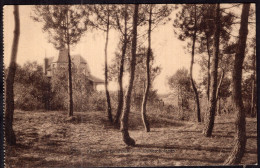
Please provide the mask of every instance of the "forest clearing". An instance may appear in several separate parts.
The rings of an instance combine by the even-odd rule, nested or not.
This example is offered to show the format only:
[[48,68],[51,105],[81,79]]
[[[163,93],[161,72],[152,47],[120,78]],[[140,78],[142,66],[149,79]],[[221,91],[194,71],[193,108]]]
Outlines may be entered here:
[[257,94],[256,15],[255,4],[246,3],[222,4],[106,4],[54,5],[7,5],[4,9],[4,42],[5,46],[4,61],[4,125],[5,167],[62,167],[129,166],[190,166],[223,165],[258,165],[257,148]]
[[[84,112],[75,112],[75,121],[70,121],[66,116],[66,112],[56,111],[50,111],[46,112],[38,111],[16,111],[14,118],[14,129],[17,134],[17,147],[7,147],[6,152],[6,163],[7,167],[67,167],[112,166],[156,166],[201,165],[221,165],[229,154],[231,152],[234,132],[234,118],[230,115],[224,115],[216,118],[215,127],[212,137],[208,138],[201,135],[202,124],[197,125],[195,122],[180,121],[163,117],[157,117],[158,114],[148,113],[151,118],[151,132],[147,133],[143,129],[141,118],[139,113],[131,113],[129,129],[130,134],[136,141],[136,147],[129,147],[125,145],[121,139],[121,132],[109,123],[102,111]],[[257,123],[255,118],[247,118],[247,142],[245,154],[242,160],[241,164],[257,164],[257,138],[256,131]]]

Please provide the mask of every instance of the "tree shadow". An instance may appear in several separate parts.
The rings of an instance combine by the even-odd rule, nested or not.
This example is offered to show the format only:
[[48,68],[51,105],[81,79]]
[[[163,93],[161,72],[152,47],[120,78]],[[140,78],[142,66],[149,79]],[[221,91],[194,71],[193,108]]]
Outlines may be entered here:
[[172,149],[189,150],[207,151],[210,152],[230,152],[231,150],[231,148],[221,147],[223,148],[215,147],[209,147],[197,146],[199,145],[195,146],[186,146],[172,145],[168,146],[164,145],[160,145],[144,144],[136,144],[135,147],[144,148],[150,148],[167,149]]
[[202,131],[198,130],[180,130],[177,132],[181,132],[192,133],[202,133]]
[[173,127],[178,127],[185,126],[185,123],[172,120],[161,118],[152,118],[150,121],[151,128],[158,128]]
[[249,138],[256,139],[257,139],[257,136],[247,136],[248,140]]
[[234,136],[230,135],[221,135],[213,134],[212,137],[217,138],[234,138]]
[[[136,144],[135,147],[140,148],[150,148],[165,149],[188,150],[196,150],[200,151],[215,152],[222,152],[226,153],[231,152],[232,148],[230,147],[212,147],[196,145],[192,146],[188,146],[172,145],[161,145],[145,144]],[[245,153],[253,154],[257,154],[257,151],[251,150],[246,150]]]
[[42,160],[38,163],[34,164],[33,167],[47,167],[45,166],[50,167],[65,167],[71,164],[60,161],[53,160],[49,161],[42,159],[44,160]]
[[31,146],[30,145],[26,145],[21,143],[17,143],[14,147],[17,149],[22,149],[26,150],[31,148]]
[[207,158],[203,159],[197,158],[182,158],[174,157],[173,159],[177,161],[181,161],[182,160],[187,161],[185,160],[193,161],[204,162],[202,163],[209,162],[215,164],[222,165],[224,163],[225,159],[226,158],[216,159],[211,159]]

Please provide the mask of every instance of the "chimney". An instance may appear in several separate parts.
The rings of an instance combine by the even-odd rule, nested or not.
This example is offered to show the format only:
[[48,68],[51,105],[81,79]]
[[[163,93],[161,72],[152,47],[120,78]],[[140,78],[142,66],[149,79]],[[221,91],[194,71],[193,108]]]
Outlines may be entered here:
[[48,62],[48,58],[44,58],[44,74],[47,75]]

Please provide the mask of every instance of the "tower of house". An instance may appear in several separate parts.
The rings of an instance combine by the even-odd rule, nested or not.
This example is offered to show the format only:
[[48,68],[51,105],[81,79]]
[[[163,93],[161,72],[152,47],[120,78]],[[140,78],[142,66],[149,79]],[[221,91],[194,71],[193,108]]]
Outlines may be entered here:
[[[45,58],[44,61],[44,74],[46,75],[50,78],[59,70],[68,68],[68,50],[66,49],[61,49],[59,52],[58,56],[54,57]],[[88,64],[87,62],[81,55],[77,54],[78,55],[71,55],[71,61],[72,67],[77,69],[77,73],[81,73],[85,75],[85,76],[90,82],[93,86],[94,90],[98,84],[104,84],[104,80],[100,79],[99,78],[92,75]]]

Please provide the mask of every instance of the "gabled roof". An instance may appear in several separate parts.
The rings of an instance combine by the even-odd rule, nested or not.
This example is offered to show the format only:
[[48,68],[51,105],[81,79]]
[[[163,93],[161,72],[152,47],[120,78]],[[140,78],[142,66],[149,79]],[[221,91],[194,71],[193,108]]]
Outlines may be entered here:
[[73,62],[75,62],[87,64],[86,60],[82,57],[80,56],[82,55],[72,55],[71,58]]
[[105,83],[104,80],[98,78],[92,75],[91,75],[87,77],[89,80],[95,83],[100,84]]
[[[86,77],[91,81],[97,84],[104,84],[104,80],[101,79],[94,76],[90,74],[90,70],[89,66],[87,62],[81,55],[77,54],[78,55],[71,55],[71,59],[72,63],[78,67],[79,65],[84,64],[84,68],[85,66],[87,71],[86,73]],[[68,63],[68,49],[62,49],[61,51],[60,49],[58,56],[54,57],[45,58],[49,61],[47,62],[48,66],[46,68],[47,70],[51,70],[51,66],[49,66],[53,63]]]
[[[56,63],[68,63],[68,49],[61,49],[59,52],[58,57],[53,58],[51,61],[51,62]],[[82,64],[87,64],[87,62],[81,55],[77,54],[78,55],[71,55],[71,60],[75,65],[75,63],[77,64],[84,63]]]

